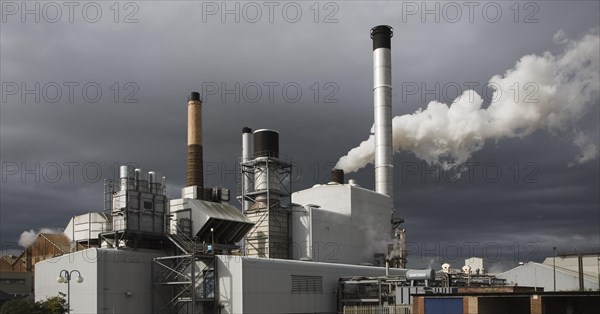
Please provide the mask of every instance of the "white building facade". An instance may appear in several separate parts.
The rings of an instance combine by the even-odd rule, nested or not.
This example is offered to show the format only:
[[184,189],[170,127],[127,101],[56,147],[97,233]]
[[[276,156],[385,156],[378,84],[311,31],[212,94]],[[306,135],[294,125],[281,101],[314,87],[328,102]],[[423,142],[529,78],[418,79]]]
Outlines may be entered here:
[[151,292],[152,287],[151,276],[152,258],[165,255],[161,252],[106,249],[91,248],[43,261],[36,264],[35,279],[35,301],[42,301],[49,297],[58,296],[59,292],[67,294],[67,284],[57,282],[57,278],[62,270],[71,271],[77,270],[83,278],[83,282],[79,283],[75,280],[80,276],[77,272],[73,272],[70,287],[70,307],[73,313],[151,313]]

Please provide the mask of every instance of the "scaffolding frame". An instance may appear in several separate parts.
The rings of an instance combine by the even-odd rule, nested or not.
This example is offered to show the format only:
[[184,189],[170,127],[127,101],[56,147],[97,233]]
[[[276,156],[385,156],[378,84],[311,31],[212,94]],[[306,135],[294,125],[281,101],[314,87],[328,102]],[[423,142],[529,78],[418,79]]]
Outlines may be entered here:
[[[215,255],[209,254],[203,254],[199,252],[197,253],[185,254],[181,255],[160,257],[154,258],[152,265],[153,298],[152,300],[154,313],[174,314],[183,312],[191,314],[207,314],[218,313],[218,292],[217,265]],[[196,265],[203,265],[202,269],[196,269]]]
[[[252,204],[249,208],[243,208],[243,213],[255,223],[254,227],[249,231],[244,240],[244,251],[246,255],[268,258],[289,258],[291,253],[290,216],[291,211],[284,203],[291,204],[292,182],[292,164],[279,158],[270,156],[262,156],[246,161],[240,161],[241,175],[240,185],[241,189],[241,196],[239,200],[243,206],[247,200]],[[258,177],[266,178],[265,184],[267,188],[263,190],[255,190]],[[271,185],[276,185],[278,189],[272,190]],[[283,229],[286,234],[281,234]],[[270,182],[272,178],[276,182]],[[247,181],[249,185],[245,186]]]
[[[209,314],[218,313],[218,282],[215,244],[198,243],[195,239],[182,232],[175,234],[169,234],[165,236],[172,242],[176,252],[174,255],[154,258],[151,267],[153,292],[152,293],[152,307],[154,313],[179,313],[183,312],[191,314]],[[203,265],[202,269],[196,270],[196,265]]]

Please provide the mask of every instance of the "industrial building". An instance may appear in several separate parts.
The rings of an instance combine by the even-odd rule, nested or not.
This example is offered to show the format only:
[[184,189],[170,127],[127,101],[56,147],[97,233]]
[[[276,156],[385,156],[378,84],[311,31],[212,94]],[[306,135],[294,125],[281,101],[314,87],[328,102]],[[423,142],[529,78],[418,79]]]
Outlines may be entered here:
[[555,256],[546,257],[543,262],[544,265],[551,265],[562,268],[567,270],[579,272],[580,271],[586,275],[597,278],[600,272],[600,252],[596,252],[594,253],[583,253],[563,254],[559,254]]
[[16,298],[33,298],[33,276],[32,272],[0,272],[0,291],[11,297]]
[[[447,296],[463,286],[491,287],[504,284],[504,280],[485,275],[483,263],[474,262],[461,271],[452,271],[449,265],[440,271],[406,269],[405,231],[402,227],[403,218],[394,216],[393,185],[391,43],[392,27],[381,25],[370,29],[373,47],[375,166],[375,191],[361,187],[358,182],[345,180],[343,170],[333,169],[331,180],[300,191],[291,188],[291,162],[280,155],[280,134],[275,130],[242,128],[242,155],[240,159],[240,194],[232,198],[228,189],[204,186],[202,109],[200,93],[192,92],[187,101],[187,172],[186,185],[178,198],[170,199],[165,195],[167,180],[156,172],[121,166],[118,180],[105,182],[105,212],[73,216],[64,231],[72,242],[70,253],[38,262],[35,274],[35,299],[40,300],[66,293],[72,313],[383,313],[409,313],[414,309],[416,298],[434,293]],[[237,199],[241,205],[241,210],[231,204]]]
[[498,278],[505,279],[508,284],[522,286],[539,287],[544,289],[544,291],[566,291],[589,290],[599,291],[597,272],[593,273],[584,272],[580,273],[579,271],[559,266],[554,267],[552,264],[531,262],[528,262],[507,271],[497,275]]
[[71,251],[71,246],[69,238],[65,234],[45,233],[38,233],[18,255],[6,255],[0,257],[0,291],[7,296],[14,298],[33,298],[34,292],[34,287],[33,283],[35,266],[38,263],[49,258],[60,256]]
[[[242,155],[240,161],[241,195],[237,195],[242,211],[233,206],[229,190],[221,187],[205,187],[203,177],[202,101],[198,92],[193,92],[188,100],[187,186],[181,190],[181,198],[169,199],[165,196],[166,179],[156,172],[122,166],[118,180],[105,182],[105,211],[72,217],[64,231],[73,243],[71,253],[46,260],[37,265],[35,286],[37,301],[62,292],[68,294],[73,313],[279,313],[338,313],[338,279],[348,276],[406,276],[404,239],[405,231],[399,227],[403,219],[394,217],[393,195],[391,125],[391,26],[377,26],[370,31],[373,40],[375,129],[377,141],[375,191],[360,187],[356,182],[345,182],[343,172],[337,169],[332,172],[332,180],[301,191],[293,191],[290,183],[291,163],[279,154],[279,133],[275,130],[242,128]],[[71,270],[78,280],[71,281]]]

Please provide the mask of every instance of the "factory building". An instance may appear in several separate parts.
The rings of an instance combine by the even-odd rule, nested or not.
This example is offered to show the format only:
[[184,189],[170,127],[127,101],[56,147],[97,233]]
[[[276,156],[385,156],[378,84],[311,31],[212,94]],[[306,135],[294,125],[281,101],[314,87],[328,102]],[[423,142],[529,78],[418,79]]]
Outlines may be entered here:
[[33,298],[33,272],[0,272],[0,292],[4,293],[9,296],[13,298]]
[[165,194],[166,180],[156,172],[121,166],[118,181],[105,183],[105,212],[73,217],[65,230],[77,251],[39,263],[35,284],[37,301],[66,291],[65,279],[55,280],[62,270],[76,270],[80,280],[70,283],[70,306],[74,313],[145,313],[334,313],[338,311],[337,292],[339,279],[346,276],[369,276],[404,275],[406,270],[395,268],[404,264],[404,230],[399,228],[402,219],[394,218],[391,135],[391,26],[379,26],[372,29],[374,72],[374,99],[376,142],[376,161],[375,191],[368,190],[351,181],[345,182],[341,170],[334,170],[331,182],[293,193],[291,186],[291,163],[279,154],[279,132],[268,129],[242,129],[242,154],[240,162],[241,193],[238,197],[242,211],[230,204],[230,190],[218,187],[205,187],[203,177],[202,99],[195,91],[188,99],[187,186],[182,189],[180,198],[168,200]]
[[586,275],[594,277],[598,277],[600,270],[600,251],[595,253],[567,254],[559,254],[554,257],[553,256],[545,258],[542,264],[549,265],[556,265],[556,266],[567,270],[579,272],[581,270]]
[[[36,265],[35,296],[36,301],[42,301],[50,297],[56,296],[60,293],[67,295],[68,284],[59,283],[56,279],[63,269],[69,271],[76,270],[80,273],[73,273],[69,291],[70,307],[73,313],[152,313],[151,301],[151,276],[152,258],[164,255],[162,251],[143,250],[94,248],[90,248],[47,260]],[[81,282],[76,281],[79,277],[83,278]]]
[[13,298],[33,298],[34,292],[34,287],[33,283],[35,267],[38,263],[47,259],[69,253],[71,245],[68,237],[64,234],[48,233],[37,233],[28,245],[19,255],[8,255],[0,257],[0,292]]
[[[218,256],[219,282],[221,313],[273,313],[337,313],[338,278],[345,276],[385,276],[385,268],[368,266],[275,259],[254,258],[250,257],[228,256]],[[390,274],[400,274],[406,271],[399,269],[389,269]]]
[[69,239],[66,235],[59,233],[40,233],[35,235],[35,239],[17,256],[12,257],[8,256],[6,260],[9,261],[9,266],[3,263],[5,265],[3,271],[15,271],[19,272],[30,271],[34,271],[35,266],[37,263],[46,259],[62,255],[70,252],[70,243]]
[[353,179],[346,182],[342,170],[334,169],[330,180],[301,191],[293,191],[291,184],[291,162],[280,154],[280,134],[276,130],[243,128],[240,164],[240,210],[231,204],[230,190],[220,187],[205,187],[203,176],[202,101],[198,92],[192,92],[187,102],[188,137],[186,185],[178,198],[168,199],[166,195],[166,179],[156,172],[122,166],[118,180],[105,182],[105,212],[73,217],[64,232],[73,243],[71,252],[38,263],[35,278],[35,299],[40,300],[66,292],[72,313],[348,313],[411,313],[414,297],[435,293],[448,296],[462,286],[489,287],[505,282],[484,274],[483,262],[472,261],[481,272],[471,273],[471,268],[452,273],[449,266],[440,271],[406,269],[405,230],[401,228],[402,219],[394,215],[393,157],[391,123],[391,47],[392,27],[381,25],[371,29],[373,48],[375,163],[375,191],[362,187]]
[[[598,275],[584,273],[581,282],[583,290],[580,285],[580,273],[576,270],[565,268],[558,266],[554,267],[545,263],[528,262],[517,267],[497,275],[498,278],[504,279],[510,284],[521,286],[539,287],[544,289],[544,291],[557,291],[598,290]],[[553,288],[556,283],[556,289]]]
[[[391,231],[386,232],[381,230],[383,226],[390,226],[392,202],[390,197],[361,187],[354,183],[332,182],[326,184],[316,185],[311,188],[293,193],[292,200],[294,204],[299,204],[292,210],[292,237],[294,241],[293,259],[352,264],[368,263],[384,265],[391,236]],[[378,256],[384,257],[381,261],[377,261]]]

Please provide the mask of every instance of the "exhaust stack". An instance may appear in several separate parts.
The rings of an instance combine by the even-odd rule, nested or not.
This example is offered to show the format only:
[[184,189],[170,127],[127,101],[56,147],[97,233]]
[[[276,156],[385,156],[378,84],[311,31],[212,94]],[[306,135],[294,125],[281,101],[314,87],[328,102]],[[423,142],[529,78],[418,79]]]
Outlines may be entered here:
[[374,107],[375,166],[375,192],[387,195],[393,199],[393,160],[392,137],[392,92],[391,57],[391,38],[393,35],[393,28],[387,25],[380,25],[372,28],[370,34],[373,41],[373,75],[374,83],[373,87]]
[[[204,191],[203,172],[203,158],[202,135],[202,102],[200,99],[200,94],[197,92],[192,92],[188,100],[188,116],[187,163],[187,186],[196,186],[198,191]],[[203,193],[197,193],[201,197]]]
[[[242,130],[242,163],[249,162],[253,157],[252,144],[253,136],[251,128],[245,127]],[[253,182],[250,177],[246,175],[242,175],[243,177],[243,191],[250,192],[254,190]],[[252,202],[248,200],[243,200],[243,207],[242,212],[244,213],[252,206]]]
[[331,173],[331,182],[332,182],[340,184],[344,184],[344,171],[340,169],[333,169]]

